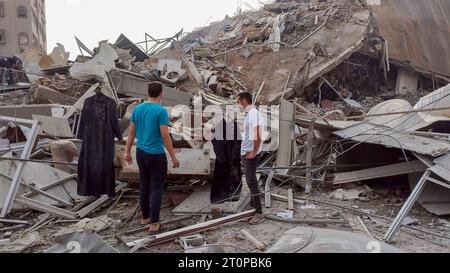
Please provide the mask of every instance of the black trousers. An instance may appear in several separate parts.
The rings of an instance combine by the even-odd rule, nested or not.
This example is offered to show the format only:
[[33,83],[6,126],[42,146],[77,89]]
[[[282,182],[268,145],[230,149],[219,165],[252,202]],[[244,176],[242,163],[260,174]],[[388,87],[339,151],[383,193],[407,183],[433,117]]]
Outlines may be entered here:
[[165,154],[155,155],[151,155],[139,149],[138,148],[136,156],[140,172],[140,203],[142,214],[144,219],[150,218],[152,223],[158,223],[160,220],[160,212],[164,189],[164,182],[167,174],[168,162]]
[[252,197],[253,205],[257,213],[263,214],[262,208],[262,204],[261,199],[258,182],[256,175],[257,165],[258,167],[259,156],[251,160],[247,160],[244,155],[242,159],[244,166],[245,175],[247,184],[251,192]]

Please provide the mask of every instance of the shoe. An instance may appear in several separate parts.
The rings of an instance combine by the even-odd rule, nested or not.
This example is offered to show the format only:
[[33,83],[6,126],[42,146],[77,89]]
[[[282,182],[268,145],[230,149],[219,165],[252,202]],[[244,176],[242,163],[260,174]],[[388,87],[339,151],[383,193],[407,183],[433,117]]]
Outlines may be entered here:
[[160,232],[161,228],[161,224],[151,224],[149,230],[150,233],[152,234]]
[[141,222],[142,225],[146,225],[151,224],[151,221],[148,217],[148,219],[142,219]]
[[252,225],[256,225],[262,223],[265,219],[264,215],[262,214],[256,213],[258,214],[256,214],[249,220],[249,224]]

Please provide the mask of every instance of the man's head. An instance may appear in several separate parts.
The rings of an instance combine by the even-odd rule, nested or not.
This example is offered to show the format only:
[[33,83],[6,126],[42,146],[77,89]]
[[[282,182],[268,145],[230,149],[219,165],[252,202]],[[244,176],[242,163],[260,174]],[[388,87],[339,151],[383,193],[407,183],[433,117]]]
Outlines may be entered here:
[[253,103],[253,99],[251,94],[247,92],[243,93],[241,93],[237,98],[237,102],[245,109],[247,106],[252,104]]
[[158,98],[161,98],[162,94],[163,88],[162,84],[159,82],[150,82],[148,85],[148,91],[149,97],[154,99]]

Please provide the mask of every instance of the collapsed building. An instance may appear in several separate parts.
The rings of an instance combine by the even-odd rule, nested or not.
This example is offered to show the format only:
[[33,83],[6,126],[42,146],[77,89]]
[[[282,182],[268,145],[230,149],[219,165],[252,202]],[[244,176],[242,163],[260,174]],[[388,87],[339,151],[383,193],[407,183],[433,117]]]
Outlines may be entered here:
[[[213,126],[207,108],[214,106],[224,109],[234,104],[236,96],[244,91],[252,93],[266,120],[263,155],[258,170],[268,221],[278,224],[286,233],[275,231],[262,234],[256,227],[253,231],[231,229],[227,234],[232,237],[238,233],[259,251],[276,252],[343,251],[339,245],[324,250],[319,243],[337,235],[353,251],[367,251],[366,244],[374,239],[392,243],[399,231],[421,238],[448,251],[450,203],[449,161],[450,79],[450,5],[447,1],[361,0],[279,1],[264,5],[262,9],[244,12],[186,34],[181,31],[170,38],[156,39],[147,34],[144,42],[133,43],[123,33],[114,44],[103,40],[93,51],[76,38],[81,54],[73,63],[61,44],[48,56],[30,47],[21,57],[28,82],[2,88],[0,112],[1,128],[0,189],[1,226],[0,251],[24,251],[44,241],[37,231],[54,230],[44,238],[46,252],[62,252],[66,240],[78,240],[79,232],[89,232],[93,242],[115,242],[97,251],[116,252],[122,247],[128,252],[144,251],[178,239],[186,252],[216,252],[237,250],[214,246],[214,241],[228,241],[211,234],[217,227],[241,221],[253,214],[248,209],[251,197],[244,182],[236,194],[224,202],[211,203],[210,196],[216,157],[211,141],[206,136]],[[147,237],[145,227],[137,226],[137,184],[139,177],[137,164],[129,166],[123,158],[124,145],[115,143],[116,197],[84,198],[77,195],[77,158],[82,142],[76,138],[85,101],[99,92],[113,99],[117,105],[121,133],[126,138],[132,112],[141,99],[147,98],[147,85],[151,80],[164,83],[162,104],[171,111],[171,132],[181,164],[181,169],[169,169],[165,206],[170,210],[163,224],[178,226],[156,236]],[[428,227],[408,215],[416,201],[431,215],[438,215]],[[294,238],[308,238],[310,230],[314,231],[319,241],[296,245]],[[371,200],[382,201],[382,208],[362,209],[353,202],[367,202],[373,206]],[[405,196],[396,193],[401,183],[409,185]],[[383,243],[383,252],[395,252],[399,249]],[[309,228],[291,227],[298,225],[325,226],[331,229]],[[365,236],[345,233],[349,226]],[[95,251],[95,245],[86,245],[85,251]],[[206,240],[205,232],[213,238]],[[161,251],[171,251],[169,246]]]

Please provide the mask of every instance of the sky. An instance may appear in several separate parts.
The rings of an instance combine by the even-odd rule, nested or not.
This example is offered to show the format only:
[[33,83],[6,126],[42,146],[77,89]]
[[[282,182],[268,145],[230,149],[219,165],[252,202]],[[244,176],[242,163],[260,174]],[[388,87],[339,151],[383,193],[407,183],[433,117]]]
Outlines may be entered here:
[[66,51],[71,52],[70,60],[74,60],[80,53],[73,36],[76,36],[91,49],[97,46],[99,41],[105,40],[114,43],[120,34],[124,33],[130,40],[137,43],[145,40],[145,32],[156,38],[166,38],[172,36],[182,29],[187,32],[215,21],[222,20],[227,15],[234,15],[238,7],[238,2],[242,2],[241,6],[243,10],[249,10],[248,4],[254,8],[260,8],[262,0],[250,0],[243,1],[235,0],[102,0],[46,0],[47,36],[47,49],[50,53],[57,43],[64,44]]

